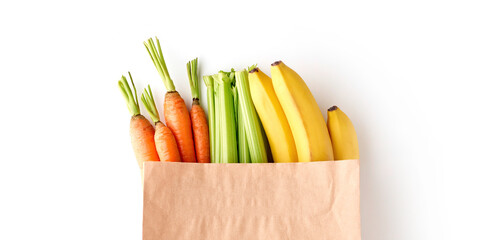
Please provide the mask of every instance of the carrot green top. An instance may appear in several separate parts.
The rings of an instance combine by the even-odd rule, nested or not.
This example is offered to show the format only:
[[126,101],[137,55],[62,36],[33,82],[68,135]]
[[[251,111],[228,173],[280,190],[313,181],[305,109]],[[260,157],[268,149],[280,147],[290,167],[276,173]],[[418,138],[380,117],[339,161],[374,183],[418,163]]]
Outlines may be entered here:
[[148,92],[145,88],[141,96],[141,99],[145,107],[153,122],[156,123],[160,121],[159,117],[159,113],[158,113],[150,86],[149,84],[148,87]]
[[197,73],[197,68],[198,60],[197,58],[190,61],[186,64],[187,68],[187,72],[191,89],[192,97],[194,99],[198,99],[199,101],[199,81]]
[[130,72],[128,72],[133,90],[134,90],[134,97],[132,91],[124,74],[118,82],[118,85],[121,91],[121,92],[127,103],[128,108],[132,116],[138,115],[140,114],[140,110],[138,102],[137,93],[136,88],[132,79]]
[[144,43],[144,44],[157,70],[162,79],[167,91],[175,91],[175,87],[167,69],[166,65],[161,48],[161,46],[159,40],[156,36],[157,49],[155,44],[151,37],[145,42]]

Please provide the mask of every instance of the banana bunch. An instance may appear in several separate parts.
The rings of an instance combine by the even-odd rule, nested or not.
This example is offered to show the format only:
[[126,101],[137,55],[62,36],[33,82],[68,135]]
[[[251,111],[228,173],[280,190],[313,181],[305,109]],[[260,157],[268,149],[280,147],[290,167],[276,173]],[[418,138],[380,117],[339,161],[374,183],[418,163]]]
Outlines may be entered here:
[[249,83],[252,100],[261,121],[269,142],[273,158],[275,162],[298,162],[298,157],[294,140],[293,135],[285,114],[274,90],[272,83],[272,79],[257,68],[256,68],[249,72]]
[[262,123],[268,139],[273,157],[275,162],[302,162],[353,159],[358,159],[358,148],[356,135],[352,124],[346,115],[337,108],[331,108],[328,113],[328,120],[327,125],[319,108],[312,94],[304,81],[297,73],[280,61],[271,64],[271,78],[256,68],[249,72],[249,83],[252,100]]

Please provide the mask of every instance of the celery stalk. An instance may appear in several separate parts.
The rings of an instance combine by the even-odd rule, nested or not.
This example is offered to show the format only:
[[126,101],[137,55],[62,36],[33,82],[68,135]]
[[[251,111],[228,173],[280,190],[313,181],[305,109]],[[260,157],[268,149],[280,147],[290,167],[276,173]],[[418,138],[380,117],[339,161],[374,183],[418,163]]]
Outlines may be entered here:
[[214,80],[212,76],[205,76],[203,77],[207,90],[208,113],[209,127],[210,149],[210,158],[212,163],[215,163],[215,150],[216,146],[215,135],[215,111],[214,84]]
[[238,158],[240,163],[250,163],[250,156],[246,137],[245,133],[245,129],[243,123],[243,119],[242,121],[243,116],[244,115],[240,114],[238,100],[238,94],[236,86],[235,85],[232,89],[233,94],[234,104],[235,117],[237,129],[238,153]]
[[243,114],[240,114],[241,107],[238,104],[238,111],[236,112],[238,116],[238,126],[237,124],[238,130],[238,141],[239,161],[241,163],[251,163],[250,154],[248,145],[247,140],[245,127],[244,123]]
[[220,163],[222,158],[221,153],[222,153],[221,148],[221,124],[222,122],[220,118],[221,116],[221,107],[219,101],[220,92],[219,89],[219,82],[216,80],[220,77],[219,76],[218,74],[214,74],[212,77],[214,80],[214,98],[215,112],[214,116],[215,122],[215,154],[215,163]]
[[235,114],[235,121],[237,125],[235,126],[238,126],[238,95],[236,86],[232,86],[233,101],[234,105],[233,107]]
[[218,85],[218,100],[220,119],[219,127],[220,137],[220,148],[221,150],[219,162],[230,163],[237,163],[238,161],[237,143],[236,132],[236,124],[232,91],[231,87],[232,81],[228,75],[224,72],[220,72],[217,79]]
[[254,106],[252,102],[248,80],[248,72],[244,70],[235,73],[236,81],[236,85],[238,93],[239,114],[243,115],[243,122],[245,129],[245,133],[247,141],[250,154],[250,159],[252,163],[264,163],[268,161],[264,138],[262,132],[261,126]]

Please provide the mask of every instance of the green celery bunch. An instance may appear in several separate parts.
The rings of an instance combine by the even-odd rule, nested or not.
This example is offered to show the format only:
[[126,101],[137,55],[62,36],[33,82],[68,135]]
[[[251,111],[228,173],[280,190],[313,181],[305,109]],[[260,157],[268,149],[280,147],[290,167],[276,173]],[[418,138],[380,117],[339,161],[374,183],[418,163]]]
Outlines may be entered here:
[[207,90],[208,113],[210,134],[210,151],[212,163],[263,163],[268,162],[267,143],[263,133],[262,127],[251,98],[248,80],[248,71],[244,71],[246,70],[235,72],[232,68],[230,72],[221,71],[217,74],[203,77]]

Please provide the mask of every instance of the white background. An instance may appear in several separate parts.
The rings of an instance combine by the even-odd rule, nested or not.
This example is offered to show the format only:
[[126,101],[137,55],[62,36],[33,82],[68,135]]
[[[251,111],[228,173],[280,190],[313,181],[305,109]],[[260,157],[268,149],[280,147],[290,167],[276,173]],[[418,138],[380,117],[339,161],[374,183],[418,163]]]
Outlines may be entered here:
[[346,1],[224,2],[211,1],[149,2],[144,3],[92,1],[49,1],[0,2],[0,111],[0,239],[141,239],[142,203],[139,171],[131,149],[129,137],[129,113],[117,87],[118,78],[130,70],[140,89],[151,83],[159,105],[163,97],[164,87],[142,43],[149,37],[159,36],[162,44],[168,67],[178,90],[189,104],[190,94],[185,69],[186,61],[199,56],[202,74],[210,74],[222,69],[242,68],[255,63],[268,74],[270,63],[281,59],[303,77],[315,96],[323,113],[331,105],[337,105],[351,117],[357,129],[361,147],[362,235],[364,240],[487,239],[503,239],[504,198],[502,192],[504,159],[502,153],[504,128],[503,107],[504,53],[503,8],[495,1],[450,1],[446,0],[398,1]]

